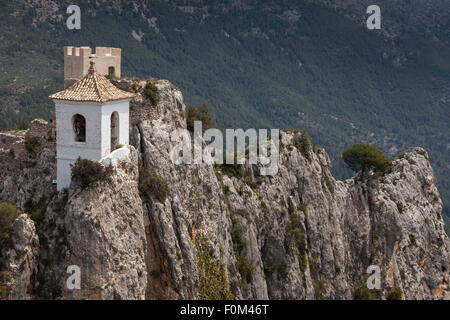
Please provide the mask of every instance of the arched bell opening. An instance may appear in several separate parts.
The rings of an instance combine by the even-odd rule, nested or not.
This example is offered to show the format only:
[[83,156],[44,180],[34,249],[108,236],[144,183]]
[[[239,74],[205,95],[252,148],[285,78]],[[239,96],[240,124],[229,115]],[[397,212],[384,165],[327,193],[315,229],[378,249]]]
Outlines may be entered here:
[[110,150],[113,151],[118,147],[119,143],[119,119],[119,115],[117,112],[113,112],[111,115],[111,125],[110,123],[111,129],[111,145]]
[[72,118],[72,123],[74,135],[74,140],[77,142],[86,142],[86,121],[85,117],[79,114],[75,114]]

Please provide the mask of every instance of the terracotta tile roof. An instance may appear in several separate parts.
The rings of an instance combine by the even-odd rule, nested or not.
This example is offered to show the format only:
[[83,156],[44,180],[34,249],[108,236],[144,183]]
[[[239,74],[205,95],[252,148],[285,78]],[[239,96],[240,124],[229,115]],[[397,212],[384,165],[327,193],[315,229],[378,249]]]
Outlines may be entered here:
[[49,96],[50,99],[86,102],[98,102],[102,103],[110,101],[132,98],[136,95],[135,94],[121,90],[116,87],[105,77],[101,75],[94,70],[93,63],[91,63],[91,66],[87,75],[75,83],[64,90],[56,93]]

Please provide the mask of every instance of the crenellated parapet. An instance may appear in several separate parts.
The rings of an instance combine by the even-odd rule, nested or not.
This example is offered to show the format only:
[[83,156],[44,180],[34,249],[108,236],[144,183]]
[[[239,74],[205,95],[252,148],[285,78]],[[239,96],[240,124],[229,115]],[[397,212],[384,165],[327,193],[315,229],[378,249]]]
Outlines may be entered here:
[[121,48],[103,47],[95,47],[95,54],[90,47],[84,46],[80,47],[66,46],[64,49],[64,87],[66,88],[87,74],[90,66],[89,62],[91,59],[95,59],[96,69],[97,72],[103,75],[111,75],[116,78],[120,78],[121,74]]

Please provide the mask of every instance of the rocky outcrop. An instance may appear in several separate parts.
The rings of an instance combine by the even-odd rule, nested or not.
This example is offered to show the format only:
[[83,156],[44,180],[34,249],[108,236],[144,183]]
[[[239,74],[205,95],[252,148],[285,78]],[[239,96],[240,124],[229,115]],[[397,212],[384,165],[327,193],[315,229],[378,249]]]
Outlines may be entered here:
[[[145,83],[123,80],[115,84],[124,89],[139,91],[131,106],[130,157],[116,165],[112,176],[85,189],[72,185],[68,192],[48,196],[44,217],[38,225],[40,249],[37,279],[33,284],[35,297],[74,299],[82,298],[119,299],[185,299],[208,298],[212,292],[227,295],[229,291],[237,299],[352,299],[360,295],[359,291],[367,276],[366,269],[372,265],[379,266],[381,273],[381,289],[377,291],[377,298],[386,299],[393,289],[401,291],[404,299],[449,299],[449,278],[450,246],[441,216],[442,205],[426,151],[419,147],[393,161],[391,170],[383,175],[337,181],[330,173],[330,160],[324,150],[307,144],[309,138],[301,131],[282,132],[280,138],[281,161],[278,173],[273,176],[261,176],[259,165],[244,165],[242,173],[232,174],[224,168],[206,164],[176,165],[171,162],[169,153],[178,141],[172,141],[170,135],[175,129],[186,128],[185,109],[181,92],[167,81],[154,81],[159,95],[159,102],[154,107],[145,92]],[[0,192],[0,202],[12,199],[19,204],[34,196],[33,189],[40,181],[23,183],[18,177],[20,192],[9,186],[10,177],[6,177]],[[81,271],[81,290],[68,290],[66,284],[69,265],[78,265]],[[38,165],[46,166],[44,155],[51,149],[44,149],[37,154]],[[54,165],[47,165],[54,173]]]
[[33,289],[33,285],[35,282],[35,278],[37,271],[39,252],[39,242],[34,223],[27,215],[22,214],[14,221],[13,228],[10,240],[12,244],[10,248],[4,249],[0,256],[3,258],[0,264],[2,271],[8,275],[8,299],[29,299]]
[[56,186],[52,183],[56,176],[56,161],[55,130],[54,123],[49,123],[40,119],[36,119],[30,124],[30,128],[27,132],[16,135],[0,133],[0,161],[2,170],[0,170],[0,201],[7,201],[18,205],[24,207],[27,200],[35,202],[44,201],[56,191]]
[[[42,246],[41,253],[39,280],[42,284],[37,291],[45,297],[71,299],[141,299],[145,298],[146,279],[145,252],[146,244],[142,206],[137,187],[138,168],[136,151],[131,147],[131,156],[115,165],[113,176],[105,181],[100,181],[95,185],[85,189],[72,185],[70,190],[54,198],[47,208],[41,231],[46,244]],[[80,271],[80,290],[66,285],[71,274],[69,266],[77,266]]]
[[[294,146],[294,134],[305,140],[301,133],[281,133],[282,163],[278,175],[271,177],[258,176],[259,167],[246,165],[243,179],[219,174],[210,165],[173,165],[169,159],[169,152],[176,142],[170,141],[170,133],[184,124],[182,111],[179,107],[182,97],[170,85],[162,83],[158,86],[162,99],[157,107],[158,119],[138,123],[132,130],[132,142],[140,151],[145,168],[154,171],[168,182],[169,196],[163,203],[154,199],[144,205],[160,249],[166,260],[162,273],[168,278],[172,290],[181,298],[196,298],[196,282],[183,277],[187,274],[195,274],[196,236],[200,233],[206,235],[215,251],[214,255],[221,258],[226,266],[233,293],[239,298],[311,299],[315,298],[350,299],[354,297],[355,288],[364,276],[369,265],[378,265],[381,270],[383,287],[382,298],[386,296],[393,287],[400,287],[406,299],[443,298],[448,290],[449,242],[443,230],[442,207],[438,192],[433,183],[433,175],[426,152],[419,148],[394,161],[391,172],[382,177],[363,181],[354,180],[336,181],[331,175],[329,158],[323,150],[310,148],[305,155]],[[251,274],[242,275],[244,261],[253,267]],[[242,252],[235,253],[236,241],[242,242]],[[241,234],[240,239],[233,239],[232,234],[236,231]]]

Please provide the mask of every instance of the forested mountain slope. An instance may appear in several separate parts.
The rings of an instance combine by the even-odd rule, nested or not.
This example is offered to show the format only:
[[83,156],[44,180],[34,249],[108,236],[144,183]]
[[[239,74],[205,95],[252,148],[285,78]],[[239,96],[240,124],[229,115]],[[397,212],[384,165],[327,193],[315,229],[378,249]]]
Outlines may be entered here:
[[382,31],[369,31],[365,26],[367,1],[194,1],[78,1],[82,14],[81,30],[67,30],[66,25],[68,1],[49,1],[23,0],[12,2],[1,1],[0,7],[0,126],[7,128],[15,126],[22,120],[30,120],[36,117],[50,117],[53,108],[46,95],[62,87],[62,45],[118,46],[123,49],[122,75],[130,76],[167,78],[183,90],[188,104],[199,104],[204,101],[209,104],[220,127],[243,127],[306,128],[317,145],[326,147],[335,164],[333,171],[339,178],[349,174],[339,157],[342,151],[356,141],[374,144],[391,157],[415,145],[429,149],[431,161],[438,178],[444,202],[448,208],[450,167],[449,111],[450,92],[449,1],[377,1],[382,11]]

